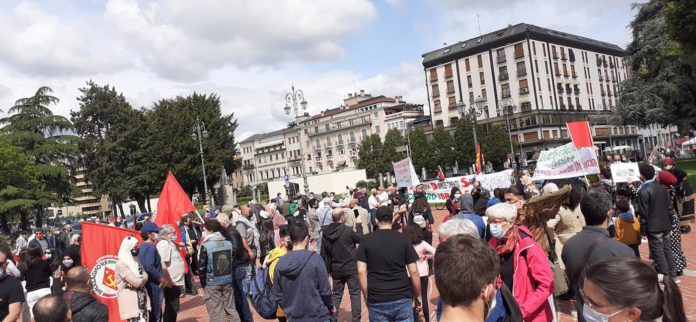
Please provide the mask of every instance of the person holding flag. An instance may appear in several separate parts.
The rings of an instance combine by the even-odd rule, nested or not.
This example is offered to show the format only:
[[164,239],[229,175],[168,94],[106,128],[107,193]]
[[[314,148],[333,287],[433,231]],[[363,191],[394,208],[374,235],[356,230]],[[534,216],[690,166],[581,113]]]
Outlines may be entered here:
[[115,274],[118,287],[117,299],[120,318],[129,322],[148,322],[150,302],[145,286],[148,280],[148,276],[138,259],[139,249],[137,246],[138,240],[132,236],[127,236],[122,240],[118,255],[118,260],[115,267],[116,274]]

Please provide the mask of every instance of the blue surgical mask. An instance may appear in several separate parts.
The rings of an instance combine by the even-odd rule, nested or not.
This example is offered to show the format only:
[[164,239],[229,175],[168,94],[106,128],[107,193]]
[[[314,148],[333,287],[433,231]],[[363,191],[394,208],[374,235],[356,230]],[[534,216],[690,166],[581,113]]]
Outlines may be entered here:
[[492,236],[498,239],[500,239],[504,238],[505,234],[505,230],[503,229],[502,224],[496,224],[492,223],[489,227]]
[[624,310],[622,309],[611,314],[605,314],[597,311],[593,309],[590,305],[586,304],[583,307],[583,316],[587,322],[608,322],[610,318],[622,311]]

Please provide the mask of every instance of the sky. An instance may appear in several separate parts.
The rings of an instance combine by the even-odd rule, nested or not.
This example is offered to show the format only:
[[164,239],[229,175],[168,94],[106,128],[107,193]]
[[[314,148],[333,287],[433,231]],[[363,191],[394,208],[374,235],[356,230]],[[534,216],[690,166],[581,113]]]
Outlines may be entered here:
[[292,118],[283,113],[284,97],[293,84],[304,92],[310,114],[339,106],[348,94],[364,90],[372,95],[403,96],[406,101],[427,106],[425,81],[421,55],[450,43],[465,40],[521,22],[558,30],[616,44],[624,48],[631,40],[630,22],[634,15],[630,0],[362,0],[151,0],[55,0],[35,1],[5,0],[0,2],[0,108],[6,112],[18,98],[32,96],[40,86],[50,86],[60,101],[53,109],[55,114],[69,116],[70,111],[78,109],[79,90],[89,80],[114,86],[136,108],[149,108],[156,100],[194,93],[215,93],[221,97],[223,114],[234,113],[239,123],[235,138],[241,140],[255,133],[269,132],[284,127]]

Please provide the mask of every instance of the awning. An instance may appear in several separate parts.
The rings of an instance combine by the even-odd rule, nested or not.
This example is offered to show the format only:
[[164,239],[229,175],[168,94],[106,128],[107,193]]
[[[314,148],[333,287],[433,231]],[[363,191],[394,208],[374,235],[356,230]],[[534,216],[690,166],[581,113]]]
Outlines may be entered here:
[[283,144],[284,140],[285,139],[275,139],[277,140],[272,140],[260,143],[260,144],[254,147],[255,149],[259,149],[267,147],[272,146]]

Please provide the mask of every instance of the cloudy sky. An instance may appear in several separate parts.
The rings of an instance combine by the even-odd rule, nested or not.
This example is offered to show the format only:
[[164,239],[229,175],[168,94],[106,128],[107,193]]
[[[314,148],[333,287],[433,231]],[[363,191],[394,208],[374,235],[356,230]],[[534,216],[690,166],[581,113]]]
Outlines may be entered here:
[[630,41],[630,31],[627,27],[634,14],[629,0],[333,0],[151,0],[56,0],[34,1],[9,0],[0,2],[0,109],[7,110],[17,98],[31,96],[39,86],[50,86],[61,100],[54,113],[65,115],[77,108],[78,89],[91,79],[100,84],[110,84],[123,93],[135,107],[149,107],[157,99],[196,92],[220,94],[224,113],[234,113],[239,119],[238,139],[254,133],[279,129],[291,119],[283,114],[284,94],[293,83],[304,91],[311,113],[338,106],[347,93],[363,89],[374,95],[402,95],[408,101],[427,105],[421,55],[449,43],[464,40],[514,24],[524,22],[618,44],[623,47]]

